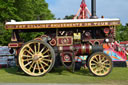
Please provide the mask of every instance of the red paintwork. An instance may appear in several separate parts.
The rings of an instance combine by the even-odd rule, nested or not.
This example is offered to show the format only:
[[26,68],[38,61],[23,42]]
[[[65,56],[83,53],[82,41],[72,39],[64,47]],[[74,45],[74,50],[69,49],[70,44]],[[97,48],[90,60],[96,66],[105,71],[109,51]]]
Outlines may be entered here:
[[9,42],[8,47],[13,48],[21,47],[23,44],[24,43],[10,43]]
[[121,46],[122,44],[123,46],[128,53],[128,41],[124,41],[120,42]]
[[50,42],[49,42],[51,46],[56,46],[57,42],[56,43],[56,39],[53,38]]
[[82,41],[90,41],[88,42],[92,45],[95,45],[96,42],[98,42],[100,46],[102,43],[103,45],[104,39],[86,39]]
[[122,41],[124,42],[120,42],[120,44],[128,44],[128,41]]
[[110,30],[108,29],[110,28],[105,28],[104,31],[104,33],[108,34]]
[[[124,47],[120,46],[120,44],[116,41],[113,43],[103,44],[103,48],[106,49],[110,49],[115,53],[121,57],[123,59],[127,60],[127,53]],[[118,50],[117,52],[118,48],[122,49],[119,51]]]
[[64,46],[68,45],[72,45],[73,42],[72,37],[58,37],[57,42],[58,45]]
[[67,52],[71,52],[74,51],[75,53],[75,55],[79,55],[90,54],[92,49],[88,47],[90,47],[90,45],[88,44],[77,44],[79,45],[69,46],[65,46],[61,47],[61,51],[65,52],[69,51]]
[[62,61],[65,62],[66,61],[67,62],[71,62],[71,57],[73,56],[72,52],[64,52],[60,54],[62,57]]
[[120,51],[117,53],[122,56],[123,59],[127,60],[126,54],[124,52]]
[[73,47],[71,50],[71,46],[65,46],[61,47],[62,49],[62,51],[73,51]]

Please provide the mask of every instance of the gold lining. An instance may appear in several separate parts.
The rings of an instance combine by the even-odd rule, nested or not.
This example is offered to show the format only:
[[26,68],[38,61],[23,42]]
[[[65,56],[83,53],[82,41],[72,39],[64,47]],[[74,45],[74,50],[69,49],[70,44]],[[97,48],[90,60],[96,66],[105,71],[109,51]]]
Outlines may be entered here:
[[[56,39],[57,37],[57,46],[66,46],[73,45],[73,40],[72,36],[66,36],[58,37],[57,35]],[[59,44],[59,38],[71,38],[71,44]]]
[[93,27],[106,26],[110,26],[119,25],[120,23],[120,21],[102,21],[104,22],[100,21],[98,22],[86,22],[72,23],[61,23],[47,24],[27,24],[19,25],[21,24],[15,25],[6,25],[6,29],[41,29],[52,28],[56,28],[54,29],[59,28],[65,28],[80,27]]

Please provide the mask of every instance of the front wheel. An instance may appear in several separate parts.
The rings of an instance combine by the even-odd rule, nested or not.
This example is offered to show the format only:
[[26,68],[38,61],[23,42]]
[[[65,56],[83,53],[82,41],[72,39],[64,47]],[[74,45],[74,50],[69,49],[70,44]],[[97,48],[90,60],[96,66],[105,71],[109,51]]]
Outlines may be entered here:
[[48,72],[52,69],[55,62],[55,55],[54,51],[51,46],[47,43],[42,41],[37,40],[33,40],[29,42],[25,44],[24,44],[19,53],[18,61],[21,68],[25,73],[31,76],[40,76],[46,74]]
[[89,57],[88,64],[89,71],[93,74],[93,75],[101,77],[104,76],[108,75],[111,71],[112,69],[112,59],[107,55],[102,52],[97,52],[93,54]]

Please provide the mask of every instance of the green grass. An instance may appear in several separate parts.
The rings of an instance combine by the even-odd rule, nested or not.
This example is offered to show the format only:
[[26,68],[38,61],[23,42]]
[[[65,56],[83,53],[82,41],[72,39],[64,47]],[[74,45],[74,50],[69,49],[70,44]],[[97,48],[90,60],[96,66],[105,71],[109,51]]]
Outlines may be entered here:
[[84,84],[82,83],[91,84],[111,84],[118,85],[116,84],[121,85],[128,85],[128,68],[113,68],[112,72],[107,76],[105,77],[95,77],[92,75],[90,73],[87,69],[85,70],[83,69],[74,73],[68,71],[64,69],[57,69],[54,71],[49,73],[44,76],[38,77],[33,77],[25,75],[23,72],[19,72],[18,73],[17,68],[9,68],[5,69],[1,69],[0,72],[0,83],[80,83]]

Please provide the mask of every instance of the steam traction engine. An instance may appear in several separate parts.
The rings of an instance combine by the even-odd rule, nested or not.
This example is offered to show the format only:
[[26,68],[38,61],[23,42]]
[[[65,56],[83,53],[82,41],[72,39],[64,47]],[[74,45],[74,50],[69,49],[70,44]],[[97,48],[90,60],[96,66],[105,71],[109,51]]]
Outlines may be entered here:
[[[73,72],[76,69],[80,69],[80,68],[84,63],[88,67],[91,73],[97,76],[105,76],[111,72],[112,66],[112,61],[111,57],[103,52],[105,48],[104,48],[103,44],[107,43],[111,43],[115,37],[115,27],[120,24],[120,20],[118,19],[109,19],[102,18],[98,19],[85,19],[65,20],[56,20],[36,21],[26,21],[18,22],[14,21],[8,22],[6,24],[6,29],[14,30],[13,31],[11,41],[8,46],[16,50],[16,54],[15,55],[22,70],[27,74],[33,76],[38,76],[43,75],[47,73],[54,67],[55,63],[57,63],[61,61],[64,66],[68,69],[72,68]],[[19,35],[19,34],[23,32],[44,32],[44,35],[43,35],[32,40],[27,42],[23,42]],[[93,9],[91,18],[96,18],[95,11],[95,9]],[[93,2],[93,6],[95,6]]]

